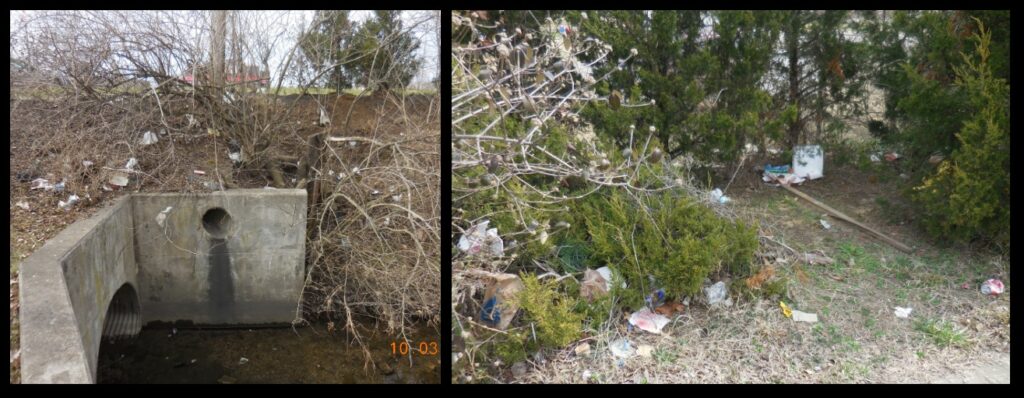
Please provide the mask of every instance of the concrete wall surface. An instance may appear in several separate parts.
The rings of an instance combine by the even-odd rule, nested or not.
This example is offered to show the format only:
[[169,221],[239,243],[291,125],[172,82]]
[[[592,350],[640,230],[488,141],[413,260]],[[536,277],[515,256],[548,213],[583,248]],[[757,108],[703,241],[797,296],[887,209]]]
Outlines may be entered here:
[[152,321],[191,321],[198,324],[254,324],[290,322],[294,319],[304,277],[306,190],[254,190],[221,191],[208,194],[138,194],[121,198],[88,219],[74,223],[26,259],[20,267],[20,316],[23,383],[94,383],[101,339],[136,335],[144,323]]
[[[135,239],[138,250],[140,296],[144,322],[189,320],[206,324],[268,323],[289,322],[294,319],[298,296],[304,277],[306,191],[302,190],[251,189],[222,191],[202,196],[185,196],[178,194],[143,194],[134,196]],[[203,225],[202,218],[207,211],[218,208],[225,210],[230,219],[223,226],[223,236],[212,236]],[[163,213],[163,223],[156,220]]]

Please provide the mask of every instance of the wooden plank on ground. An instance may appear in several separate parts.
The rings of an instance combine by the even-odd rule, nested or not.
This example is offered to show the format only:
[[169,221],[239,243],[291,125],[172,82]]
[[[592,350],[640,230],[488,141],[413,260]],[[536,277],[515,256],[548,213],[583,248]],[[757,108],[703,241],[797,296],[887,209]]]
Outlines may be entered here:
[[908,253],[912,253],[913,249],[880,232],[857,221],[833,208],[786,184],[780,183],[779,185],[796,195],[827,211],[834,216],[840,219],[855,225],[873,234],[901,251]]

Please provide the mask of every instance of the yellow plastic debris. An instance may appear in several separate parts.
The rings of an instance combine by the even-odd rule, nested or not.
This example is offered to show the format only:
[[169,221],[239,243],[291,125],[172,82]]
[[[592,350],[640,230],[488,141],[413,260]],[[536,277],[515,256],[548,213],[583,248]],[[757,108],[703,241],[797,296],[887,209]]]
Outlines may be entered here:
[[780,306],[782,310],[784,316],[788,317],[786,318],[791,318],[792,316],[792,311],[784,302],[780,301]]

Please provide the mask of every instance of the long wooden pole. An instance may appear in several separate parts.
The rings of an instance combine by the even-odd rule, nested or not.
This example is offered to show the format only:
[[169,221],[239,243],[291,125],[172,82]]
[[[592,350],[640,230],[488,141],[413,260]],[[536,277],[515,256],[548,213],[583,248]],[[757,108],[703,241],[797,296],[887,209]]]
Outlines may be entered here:
[[827,211],[838,218],[855,225],[873,234],[900,250],[907,253],[912,253],[913,249],[893,239],[882,233],[859,222],[831,207],[805,194],[786,184],[780,182],[780,186],[786,189],[796,195]]

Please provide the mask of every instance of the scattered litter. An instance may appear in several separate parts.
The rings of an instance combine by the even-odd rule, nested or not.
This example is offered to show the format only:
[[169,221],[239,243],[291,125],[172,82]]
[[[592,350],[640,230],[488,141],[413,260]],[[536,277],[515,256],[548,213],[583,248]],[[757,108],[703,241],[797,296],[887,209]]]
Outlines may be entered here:
[[150,131],[146,131],[140,141],[140,144],[144,146],[149,145],[151,145],[157,143],[158,141],[157,135]]
[[804,261],[811,265],[828,265],[834,263],[834,260],[829,257],[820,254],[814,253],[804,253]]
[[969,289],[969,284],[966,282],[962,284],[961,288],[965,290],[968,289]]
[[869,157],[871,162],[876,163],[880,162],[881,160],[881,158],[880,153],[872,153]]
[[901,156],[897,153],[895,152],[885,153],[884,157],[886,161],[891,162],[895,161],[901,158]]
[[29,211],[30,209],[30,207],[28,203],[24,201],[20,201],[16,203],[16,206],[23,209],[24,210]]
[[522,282],[518,275],[511,274],[500,274],[494,278],[493,282],[485,293],[484,300],[480,315],[480,320],[488,325],[502,330],[506,329],[511,322],[519,308],[516,296],[524,287]]
[[225,375],[218,379],[219,384],[235,384],[237,381],[237,379],[233,377],[226,375]]
[[655,308],[655,312],[666,317],[670,317],[677,313],[682,314],[685,310],[685,305],[681,303],[675,302],[670,302]]
[[731,199],[723,194],[723,193],[719,188],[715,188],[710,194],[713,202],[717,202],[720,204],[725,204],[731,201]]
[[590,379],[592,374],[590,370],[584,370],[582,373],[582,379],[585,380],[585,381]]
[[823,228],[827,230],[831,229],[831,224],[827,221],[824,219],[820,219],[819,221]]
[[795,322],[799,322],[814,323],[818,322],[818,318],[816,314],[811,313],[807,313],[796,310],[792,310],[792,318]]
[[986,295],[998,296],[998,295],[1003,293],[1004,289],[1004,286],[1001,280],[995,279],[990,279],[982,284],[981,288],[981,292]]
[[[604,266],[597,269],[597,270],[606,281],[606,287],[608,291],[611,291],[612,285],[612,270],[608,266]],[[625,289],[627,286],[626,282],[623,280],[620,286]]]
[[458,245],[459,249],[471,255],[485,252],[485,247],[490,255],[498,257],[502,256],[504,251],[503,242],[498,233],[496,228],[487,229],[490,220],[485,220],[470,228],[460,239]]
[[823,173],[824,153],[822,149],[819,145],[810,145],[806,146],[798,146],[794,147],[793,162],[792,164],[793,170],[792,172],[795,176],[812,180],[823,177]]
[[239,361],[239,365],[243,365],[249,362],[249,359],[245,358],[246,357],[241,357]]
[[782,165],[774,166],[769,164],[765,166],[762,178],[763,182],[771,183],[775,183],[779,182],[789,184],[797,184],[802,183],[805,179],[796,175],[792,166],[788,165]]
[[202,170],[195,170],[192,172],[196,175],[200,175],[201,176],[206,175],[206,172]]
[[111,185],[118,187],[126,187],[129,183],[129,179],[126,175],[120,174],[112,175],[108,181]]
[[94,162],[87,160],[83,160],[82,164],[83,164],[84,167],[90,167],[94,165]]
[[197,359],[191,359],[189,363],[192,364],[196,363],[197,361]]
[[219,183],[212,181],[207,181],[203,183],[204,187],[212,191],[220,190],[221,188]]
[[[161,212],[156,216],[156,221],[160,227],[163,227],[167,216],[172,209],[173,207],[169,206]],[[176,333],[176,329],[173,329],[175,333]]]
[[43,189],[47,191],[55,189],[54,187],[48,180],[41,178],[37,178],[31,182],[30,190],[39,189]]
[[610,283],[599,271],[588,269],[584,273],[584,278],[581,284],[580,291],[580,295],[589,302],[592,302],[594,299],[602,297],[608,294],[610,286]]
[[652,312],[646,307],[639,311],[632,313],[629,319],[630,324],[642,330],[656,334],[661,334],[662,329],[670,322],[670,319],[662,315]]
[[637,354],[643,357],[647,358],[651,357],[654,348],[650,345],[641,345],[637,347]]
[[188,128],[192,128],[198,126],[198,122],[192,114],[186,114],[186,117],[188,121]]
[[323,107],[320,108],[319,124],[320,126],[324,126],[330,124],[331,121]]
[[64,191],[66,185],[64,181],[62,181],[54,185],[54,191],[59,193]]
[[707,301],[709,306],[715,306],[720,304],[726,306],[730,306],[732,303],[731,299],[727,297],[727,291],[725,283],[720,281],[713,285],[704,289],[706,294]]
[[780,307],[785,317],[790,318],[792,317],[792,311],[784,302],[780,301]]
[[590,344],[586,342],[576,346],[574,350],[577,356],[586,356],[590,354],[591,352],[591,348]]
[[609,348],[612,353],[614,357],[625,359],[631,357],[636,353],[636,349],[633,345],[627,338],[621,338],[610,343]]
[[402,198],[402,194],[398,194],[396,195],[392,195],[392,198],[391,196],[392,201],[396,203],[400,203]]
[[233,161],[234,163],[238,163],[242,161],[242,153],[240,149],[239,151],[235,152],[229,152],[229,159]]
[[[652,294],[645,297],[645,302],[648,307],[654,307],[659,306],[664,303],[665,297],[665,293],[664,289],[658,289],[654,291],[653,290]],[[655,284],[652,277],[652,285]]]
[[906,307],[908,308],[900,307],[895,307],[894,313],[896,317],[901,318],[908,318],[912,310],[912,308]]
[[129,170],[134,170],[134,167],[138,165],[138,162],[136,158],[132,157],[133,158],[130,158],[126,164],[125,168]]
[[58,206],[64,210],[68,210],[81,199],[76,195],[73,194],[69,197],[67,202],[62,201],[64,200],[59,201]]
[[372,195],[376,196],[380,194],[380,191],[376,190],[374,190],[371,192],[371,196]]

